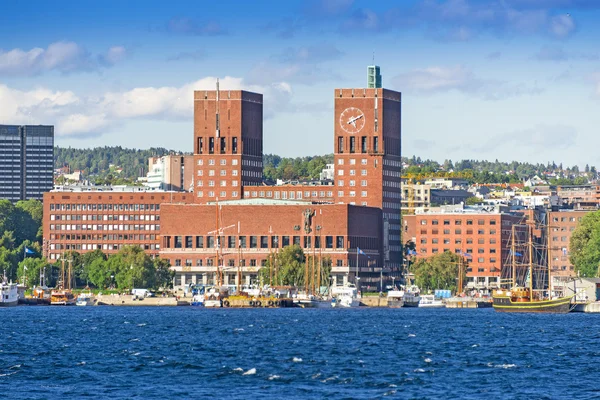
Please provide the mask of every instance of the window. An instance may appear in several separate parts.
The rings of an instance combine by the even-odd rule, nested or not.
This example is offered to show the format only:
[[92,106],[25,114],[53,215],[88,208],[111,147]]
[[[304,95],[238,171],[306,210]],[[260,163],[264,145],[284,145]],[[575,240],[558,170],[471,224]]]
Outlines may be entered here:
[[443,223],[443,225],[450,225],[450,221],[448,220],[444,220]]
[[342,236],[336,236],[336,248],[344,248],[344,237]]
[[261,236],[260,242],[261,246],[259,247],[263,248],[267,248],[269,247],[268,236]]
[[182,236],[175,236],[175,248],[182,248]]
[[326,236],[326,240],[325,247],[328,248],[333,248],[333,236]]
[[288,236],[282,236],[282,247],[286,247],[290,245],[290,237]]
[[192,248],[193,246],[193,237],[191,236],[186,236],[185,239],[185,247],[188,248]]
[[[338,153],[343,153],[344,147],[344,138],[342,137],[338,137]],[[343,161],[342,160],[338,160],[341,161],[343,164]]]
[[258,244],[257,240],[257,236],[250,236],[250,248],[257,248]]
[[356,151],[356,139],[353,135],[351,138],[350,136],[350,153],[355,153]]
[[473,220],[467,220],[466,223],[468,225],[473,225]]

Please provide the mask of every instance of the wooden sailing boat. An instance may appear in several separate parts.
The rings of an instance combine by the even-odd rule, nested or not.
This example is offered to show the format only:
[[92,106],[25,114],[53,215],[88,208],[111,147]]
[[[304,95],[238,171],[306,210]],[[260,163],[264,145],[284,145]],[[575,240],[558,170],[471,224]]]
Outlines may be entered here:
[[[493,292],[493,306],[495,310],[503,312],[531,312],[554,313],[568,313],[572,308],[572,296],[558,295],[553,290],[550,263],[548,258],[546,267],[535,261],[548,252],[535,246],[533,239],[533,225],[512,225],[511,248],[509,255],[511,260],[510,278],[501,281],[501,286],[506,286]],[[550,232],[549,223],[546,227],[547,240],[549,238]]]

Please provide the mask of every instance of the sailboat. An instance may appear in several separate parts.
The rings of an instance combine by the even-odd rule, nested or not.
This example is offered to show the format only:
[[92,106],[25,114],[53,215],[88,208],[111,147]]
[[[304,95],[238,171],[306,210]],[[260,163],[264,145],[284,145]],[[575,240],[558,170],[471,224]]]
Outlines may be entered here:
[[[506,286],[493,292],[493,307],[496,311],[505,312],[567,313],[571,311],[573,295],[566,296],[553,290],[551,272],[548,261],[546,267],[535,261],[548,253],[534,244],[532,230],[534,225],[513,225],[511,239],[510,261],[511,268],[501,272],[503,277],[508,275],[507,279],[501,279],[501,286]],[[549,223],[546,230],[549,238]]]
[[60,287],[56,289],[51,291],[50,305],[76,305],[76,300],[71,290],[72,270],[72,257],[68,261],[69,264],[68,273],[65,269],[65,261],[63,255],[62,260],[62,265],[61,272],[62,278],[61,282]]

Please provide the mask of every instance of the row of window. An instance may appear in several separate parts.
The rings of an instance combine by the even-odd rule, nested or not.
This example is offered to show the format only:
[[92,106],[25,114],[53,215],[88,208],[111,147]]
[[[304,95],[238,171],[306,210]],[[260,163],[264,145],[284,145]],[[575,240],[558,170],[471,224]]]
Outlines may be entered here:
[[[227,159],[223,159],[225,158],[219,160],[219,165],[223,166],[227,165]],[[237,166],[238,164],[238,160],[236,159],[232,159],[231,161],[231,165],[233,166]],[[216,165],[215,163],[215,159],[209,159],[208,161],[208,165]],[[204,160],[200,159],[197,161],[197,165],[202,166],[204,165]]]
[[122,224],[118,225],[76,225],[66,225],[50,224],[50,230],[62,230],[66,231],[87,230],[110,231],[108,230],[123,231],[160,231],[160,225],[126,225]]
[[[223,169],[221,170],[219,170],[219,176],[227,176],[227,170]],[[216,172],[216,170],[210,169],[212,170],[208,170],[208,176],[215,176]],[[234,176],[238,176],[238,170],[236,169],[232,170],[231,171],[231,175]],[[199,169],[197,172],[197,175],[200,176],[204,176],[204,170]]]
[[[361,161],[361,165],[366,165],[368,164],[368,160],[365,158],[364,158],[359,161]],[[356,159],[349,159],[349,165],[355,165],[356,163]],[[338,161],[338,165],[344,165],[344,160],[343,158],[339,158]]]
[[[454,244],[462,244],[463,240],[461,238],[458,238],[454,239]],[[426,244],[428,243],[428,239],[423,237],[420,241],[421,244]],[[497,242],[495,238],[490,238],[489,240],[489,244],[496,244]],[[431,241],[432,244],[436,244],[439,243],[439,239],[435,238],[432,238]],[[472,244],[473,243],[473,239],[472,238],[468,238],[464,241],[468,244]],[[486,240],[481,238],[477,240],[478,244],[485,244]],[[442,240],[444,244],[450,244],[451,240],[446,238]]]
[[[207,266],[215,266],[215,261],[214,257],[208,257],[204,259],[174,259],[174,266],[180,267],[181,266],[190,267],[194,266],[198,267]],[[230,259],[226,260],[226,267],[238,267],[236,266],[244,267],[248,266],[253,267],[259,266],[263,267],[267,265],[267,259],[240,259],[239,261],[234,259]],[[336,266],[341,267],[343,266],[343,260],[336,260]],[[229,280],[234,282],[235,278],[235,274],[229,274]]]
[[[460,225],[464,224],[462,219],[457,219],[453,221],[455,226],[456,225]],[[447,219],[443,220],[442,219],[442,224],[445,225],[451,225],[451,220]],[[421,225],[428,225],[428,221],[427,219],[423,219],[419,221]],[[481,219],[477,220],[477,225],[485,225],[485,220]],[[472,225],[474,224],[474,220],[469,219],[464,223],[467,225]],[[496,225],[497,221],[493,219],[489,220],[489,225]],[[431,225],[439,225],[439,220],[431,220]]]
[[87,241],[95,240],[93,241],[104,240],[117,240],[121,241],[125,240],[138,241],[154,240],[158,239],[159,235],[151,234],[85,234],[76,234],[50,234],[50,241],[55,240],[73,240],[82,241],[89,240]]
[[120,211],[156,211],[160,210],[160,204],[58,204],[50,203],[50,211],[77,211],[96,210],[113,211],[111,210]]
[[[581,223],[582,217],[560,217],[560,222],[566,222],[568,218],[569,223],[570,222],[574,222],[576,221]],[[559,222],[559,217],[553,217],[553,222]]]
[[[354,180],[350,180],[349,182],[349,186],[353,187],[356,186],[356,181]],[[361,180],[361,186],[365,187],[366,186],[368,185],[368,181],[366,180]],[[344,180],[338,180],[338,186],[342,187],[343,185],[344,187]]]
[[[71,250],[81,250],[92,251],[98,249],[106,251],[118,251],[128,244],[117,243],[112,244],[56,244],[56,248],[52,250],[66,251]],[[159,244],[149,243],[146,244],[140,244],[140,247],[147,251],[155,251],[160,250]],[[60,253],[50,253],[50,259],[60,259]]]
[[[204,248],[211,249],[216,247],[233,249],[238,248],[260,248],[264,249],[285,247],[292,245],[298,245],[304,248],[313,248],[313,236],[227,236],[217,237],[218,243],[215,244],[215,236],[163,236],[163,243],[165,248],[175,248],[200,249]],[[314,236],[314,248],[335,248],[345,248],[344,236],[325,236],[323,241],[320,236]]]
[[80,220],[87,221],[85,220],[94,221],[137,221],[156,221],[160,220],[160,215],[141,215],[137,214],[133,215],[90,215],[68,214],[62,215],[58,214],[50,214],[50,221],[59,220]]
[[[350,170],[349,171],[349,175],[352,176],[356,176],[356,170],[352,169]],[[367,176],[367,171],[366,169],[362,169],[361,171],[360,169],[360,174],[363,176]],[[344,172],[346,172],[342,169],[338,169],[338,176],[344,176]]]
[[[478,235],[482,235],[486,234],[486,230],[484,229],[478,229],[477,232]],[[443,229],[442,231],[444,235],[448,235],[452,233],[450,229]],[[431,234],[435,235],[439,234],[440,231],[437,229],[431,229]],[[473,229],[466,229],[465,232],[468,235],[472,235],[474,231]],[[497,233],[497,229],[490,229],[489,232],[490,235],[494,235]],[[462,234],[462,229],[455,229],[453,234]],[[420,234],[424,235],[428,233],[428,229],[421,229]]]

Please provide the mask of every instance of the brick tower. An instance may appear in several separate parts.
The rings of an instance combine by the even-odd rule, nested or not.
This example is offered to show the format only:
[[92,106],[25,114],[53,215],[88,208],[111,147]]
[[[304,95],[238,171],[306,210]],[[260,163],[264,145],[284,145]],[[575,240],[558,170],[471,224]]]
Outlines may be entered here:
[[219,90],[218,81],[216,91],[194,91],[194,189],[197,204],[218,200],[230,200],[243,198],[243,186],[259,186],[262,181],[263,129],[263,95],[239,90]]
[[376,207],[383,209],[384,227],[383,242],[384,265],[387,269],[398,270],[402,263],[400,231],[401,133],[401,93],[381,88],[363,88],[359,89],[335,89],[334,134],[335,189],[334,196],[337,202]]

